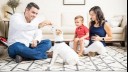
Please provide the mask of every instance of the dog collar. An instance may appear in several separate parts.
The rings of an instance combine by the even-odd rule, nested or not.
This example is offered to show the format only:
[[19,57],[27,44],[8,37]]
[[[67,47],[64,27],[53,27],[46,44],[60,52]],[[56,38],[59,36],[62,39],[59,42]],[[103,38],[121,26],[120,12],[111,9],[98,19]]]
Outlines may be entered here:
[[62,43],[66,41],[64,41],[57,41],[54,43]]

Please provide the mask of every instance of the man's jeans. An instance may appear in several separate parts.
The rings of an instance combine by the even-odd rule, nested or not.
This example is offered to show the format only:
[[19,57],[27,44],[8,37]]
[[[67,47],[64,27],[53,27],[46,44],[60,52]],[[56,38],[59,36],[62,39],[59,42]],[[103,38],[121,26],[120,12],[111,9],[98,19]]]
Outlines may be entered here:
[[11,58],[15,58],[17,54],[18,55],[19,55],[27,59],[33,59],[37,60],[42,59],[46,59],[47,57],[47,53],[46,52],[51,48],[51,44],[52,45],[50,40],[42,40],[37,46],[36,48],[30,48],[19,42],[17,42],[13,44],[10,46],[9,45],[8,53]]

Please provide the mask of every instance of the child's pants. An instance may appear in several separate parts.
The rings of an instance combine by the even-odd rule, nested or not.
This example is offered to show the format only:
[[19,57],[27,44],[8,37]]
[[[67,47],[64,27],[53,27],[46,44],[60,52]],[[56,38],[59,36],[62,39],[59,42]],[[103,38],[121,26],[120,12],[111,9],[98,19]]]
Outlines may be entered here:
[[84,54],[88,54],[90,52],[97,52],[98,54],[102,54],[106,53],[106,49],[103,44],[99,41],[95,41],[95,42],[91,44],[91,45],[84,49]]
[[[84,47],[87,47],[89,44],[89,40],[84,40]],[[69,42],[69,45],[72,49],[73,47],[73,41],[71,42]],[[80,45],[78,41],[78,47],[80,50]]]

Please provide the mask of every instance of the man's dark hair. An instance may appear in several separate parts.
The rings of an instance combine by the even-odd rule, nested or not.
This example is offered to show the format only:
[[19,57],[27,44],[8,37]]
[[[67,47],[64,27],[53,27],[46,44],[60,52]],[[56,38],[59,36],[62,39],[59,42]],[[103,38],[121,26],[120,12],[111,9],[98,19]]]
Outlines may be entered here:
[[40,9],[38,5],[33,2],[30,2],[27,6],[26,8],[30,10],[32,7],[37,8],[39,10]]

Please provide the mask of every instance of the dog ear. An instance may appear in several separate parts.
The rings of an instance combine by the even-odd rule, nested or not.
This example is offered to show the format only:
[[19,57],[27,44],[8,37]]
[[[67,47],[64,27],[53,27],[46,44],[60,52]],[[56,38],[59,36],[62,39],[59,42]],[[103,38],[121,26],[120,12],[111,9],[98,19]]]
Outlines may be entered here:
[[62,34],[62,31],[60,29],[56,29],[56,34],[58,35]]
[[58,34],[62,34],[62,32],[63,31],[59,30],[60,33]]

